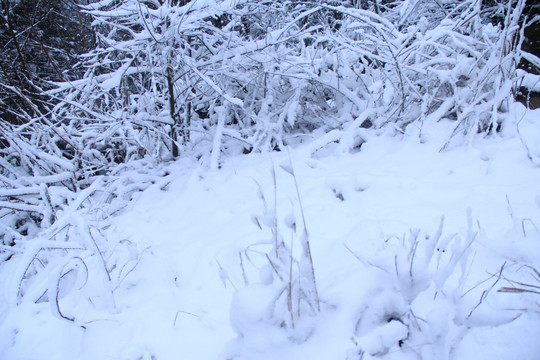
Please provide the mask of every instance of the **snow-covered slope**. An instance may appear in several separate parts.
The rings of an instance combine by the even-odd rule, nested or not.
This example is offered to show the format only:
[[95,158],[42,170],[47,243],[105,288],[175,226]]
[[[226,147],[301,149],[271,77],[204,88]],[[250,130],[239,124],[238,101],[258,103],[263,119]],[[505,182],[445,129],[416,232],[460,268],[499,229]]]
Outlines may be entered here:
[[[422,130],[421,142],[416,129],[408,129],[407,135],[383,134],[369,139],[357,153],[337,153],[331,146],[310,155],[308,143],[280,153],[244,155],[225,159],[219,171],[202,170],[195,161],[182,160],[170,166],[167,179],[147,189],[120,215],[114,218],[105,235],[114,243],[128,244],[117,255],[126,259],[120,284],[112,292],[114,299],[104,299],[103,280],[93,277],[79,290],[75,289],[58,300],[64,314],[76,316],[77,324],[54,317],[47,302],[0,306],[0,359],[157,359],[300,359],[341,360],[372,359],[538,359],[540,327],[540,167],[540,113],[516,105],[514,127],[509,125],[501,136],[479,140],[467,146],[440,152],[448,133],[443,124]],[[308,235],[321,311],[294,313],[294,328],[287,320],[287,303],[282,294],[289,280],[269,262],[274,244],[273,231],[284,240],[295,267],[302,264],[303,212]],[[0,268],[2,286],[7,286],[9,265]],[[313,295],[292,292],[291,298],[300,302]],[[305,283],[296,287],[305,291]]]

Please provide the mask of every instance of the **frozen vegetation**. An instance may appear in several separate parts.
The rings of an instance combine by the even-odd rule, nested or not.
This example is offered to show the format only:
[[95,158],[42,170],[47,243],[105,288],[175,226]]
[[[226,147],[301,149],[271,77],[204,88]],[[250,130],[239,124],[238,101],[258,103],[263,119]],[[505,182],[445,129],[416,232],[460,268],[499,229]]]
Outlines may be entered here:
[[271,1],[172,1],[104,0],[81,6],[96,33],[95,47],[81,55],[79,76],[44,87],[40,102],[0,80],[0,85],[23,104],[11,112],[18,121],[0,121],[0,358],[8,360],[159,360],[176,359],[259,360],[290,359],[341,360],[450,360],[538,359],[540,350],[540,113],[513,100],[518,94],[538,90],[539,76],[517,68],[521,61],[540,67],[540,58],[521,50],[525,26],[539,20],[524,16],[525,1]]

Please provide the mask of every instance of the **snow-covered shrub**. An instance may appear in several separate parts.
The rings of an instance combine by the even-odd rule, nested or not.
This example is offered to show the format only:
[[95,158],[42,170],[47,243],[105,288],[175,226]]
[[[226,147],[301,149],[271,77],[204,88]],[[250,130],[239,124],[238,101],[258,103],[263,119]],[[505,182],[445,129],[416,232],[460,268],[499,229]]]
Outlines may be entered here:
[[[1,196],[8,198],[2,205],[4,211],[1,231],[2,239],[0,265],[12,275],[6,282],[4,296],[10,308],[27,302],[49,302],[53,315],[84,327],[73,307],[88,306],[113,311],[115,307],[113,292],[119,285],[131,267],[136,265],[137,259],[142,250],[128,241],[112,242],[103,235],[103,230],[110,226],[110,217],[124,208],[136,193],[155,183],[168,173],[155,167],[151,161],[135,161],[127,165],[119,166],[107,176],[97,176],[90,179],[77,179],[75,170],[66,174],[25,176],[14,178],[7,174],[3,179],[10,179],[11,189],[2,189]],[[27,144],[26,151],[32,155],[37,149]],[[39,164],[41,157],[30,157]],[[76,187],[75,191],[63,182]],[[55,164],[48,155],[50,165]],[[33,170],[37,172],[39,168],[33,165]],[[64,301],[69,304],[66,311]],[[69,162],[64,160],[67,168]]]
[[[470,138],[478,132],[497,132],[501,127],[516,85],[516,71],[519,60],[520,32],[519,19],[525,1],[508,2],[501,28],[485,22],[481,15],[481,1],[448,1],[444,8],[438,3],[420,1],[400,2],[396,7],[377,14],[365,10],[340,7],[328,7],[343,14],[342,29],[327,35],[326,39],[333,44],[327,47],[336,52],[336,62],[318,77],[354,104],[350,112],[355,117],[367,109],[375,110],[369,117],[376,128],[390,124],[402,132],[410,123],[421,129],[424,121],[437,122],[443,119],[456,122],[453,135],[464,134]],[[353,130],[358,132],[358,123]]]
[[307,4],[214,1],[182,5],[127,0],[114,3],[101,2],[85,7],[95,18],[94,24],[99,33],[100,46],[82,58],[87,73],[82,79],[61,84],[49,93],[66,100],[55,109],[55,116],[68,122],[75,131],[83,131],[85,147],[94,150],[101,157],[93,161],[121,162],[146,154],[162,158],[171,153],[176,157],[179,151],[201,143],[208,149],[218,142],[218,151],[224,139],[233,139],[248,151],[270,150],[277,146],[283,146],[283,133],[291,129],[301,129],[305,133],[325,123],[324,113],[330,106],[326,103],[331,96],[328,90],[303,75],[302,66],[307,60],[301,53],[308,36],[312,39],[321,26],[303,21],[321,9]]
[[0,133],[4,142],[0,152],[0,178],[2,182],[2,187],[0,191],[0,213],[3,220],[0,232],[1,242],[5,247],[5,253],[4,258],[10,254],[9,248],[25,237],[33,237],[42,228],[47,228],[57,220],[57,209],[65,205],[82,184],[77,179],[77,164],[62,154],[64,143],[62,136],[49,131],[55,125],[42,118],[42,121],[17,126],[9,123],[0,122]]
[[493,25],[485,18],[487,10],[480,0],[429,2],[421,0],[397,2],[373,7],[351,6],[350,2],[306,2],[210,1],[185,3],[125,0],[117,2],[103,1],[84,7],[94,18],[94,26],[99,36],[99,46],[81,59],[86,72],[82,79],[60,84],[48,93],[61,101],[52,114],[56,122],[63,122],[70,137],[78,138],[84,159],[99,168],[147,155],[162,158],[196,148],[195,154],[215,168],[219,166],[219,154],[231,151],[264,151],[283,148],[299,135],[312,133],[315,129],[339,131],[329,141],[341,141],[343,148],[358,146],[362,139],[359,128],[392,126],[402,133],[409,124],[420,128],[424,122],[455,121],[454,135],[465,134],[470,137],[479,132],[494,132],[501,128],[517,79],[515,71],[520,58],[520,17],[525,1],[506,1],[501,25]]
[[[269,205],[262,189],[259,185],[259,197],[263,204],[263,213],[252,217],[253,222],[263,231],[263,226],[271,231],[272,239],[255,243],[240,255],[259,268],[259,281],[251,284],[246,276],[246,286],[238,291],[234,297],[231,310],[231,323],[240,340],[247,343],[265,333],[269,336],[268,342],[304,341],[311,333],[315,316],[320,312],[320,304],[310,247],[308,230],[304,217],[300,198],[298,197],[302,221],[298,224],[293,213],[288,214],[281,222],[278,218],[277,187],[275,169],[271,169],[274,182],[274,203]],[[296,176],[290,162],[281,167],[293,177],[296,185]],[[300,250],[295,249],[299,246]]]
[[472,215],[469,209],[466,232],[462,233],[444,234],[442,217],[438,230],[431,236],[412,228],[407,236],[399,237],[395,236],[387,240],[384,250],[375,258],[366,259],[358,254],[353,253],[364,264],[378,270],[380,284],[373,297],[359,315],[354,340],[356,347],[350,354],[348,359],[352,360],[382,357],[390,352],[399,352],[406,358],[439,359],[449,359],[462,340],[472,328],[489,325],[498,326],[511,322],[520,316],[514,311],[510,311],[506,314],[483,308],[483,302],[495,292],[494,287],[500,282],[506,264],[504,264],[486,280],[474,284],[469,277],[474,261],[474,247],[479,232],[474,231]]

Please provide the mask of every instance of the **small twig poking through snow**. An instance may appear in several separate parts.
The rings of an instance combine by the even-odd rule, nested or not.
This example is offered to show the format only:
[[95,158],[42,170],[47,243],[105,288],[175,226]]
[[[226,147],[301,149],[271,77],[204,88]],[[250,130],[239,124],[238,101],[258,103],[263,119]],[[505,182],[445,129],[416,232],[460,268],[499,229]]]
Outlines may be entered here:
[[529,293],[540,294],[540,272],[533,267],[529,265],[522,265],[518,270],[520,271],[524,269],[532,270],[532,276],[534,280],[539,284],[535,285],[521,281],[517,281],[504,277],[504,280],[508,281],[512,286],[510,287],[502,287],[496,291],[498,292],[515,293]]
[[349,248],[347,244],[343,244],[346,249],[360,262],[365,266],[368,266],[375,267],[383,271],[383,272],[387,272],[387,269],[373,262],[371,262],[368,260],[361,258],[359,255]]
[[[287,148],[291,174],[293,177],[296,191],[299,203],[303,224],[303,232],[301,236],[301,243],[303,250],[303,257],[305,257],[304,261],[308,262],[307,266],[309,267],[306,274],[308,278],[311,283],[310,285],[314,294],[317,312],[320,312],[320,303],[315,275],[313,262],[309,240],[309,236],[301,197],[299,190],[297,178],[293,166],[289,148]],[[300,265],[302,268],[302,263]]]
[[[240,265],[242,272],[242,277],[244,281],[244,285],[247,286],[249,285],[249,281],[246,274],[245,269],[243,262],[243,260],[242,253],[240,252],[238,253]],[[259,223],[259,227],[260,227],[262,231],[262,229]]]
[[[52,272],[49,276],[48,283],[48,288],[47,292],[49,300],[50,307],[53,314],[60,318],[76,324],[74,317],[68,317],[61,311],[59,302],[60,290],[60,283],[63,277],[67,273],[63,270],[74,260],[78,260],[78,263],[82,263],[84,271],[86,281],[88,277],[88,268],[85,262],[79,257],[75,257],[67,260],[65,263],[58,266]],[[81,328],[86,329],[85,325],[79,325]]]
[[179,315],[182,314],[184,314],[192,316],[198,319],[202,318],[200,316],[190,312],[186,311],[179,310],[178,312],[177,310],[173,323],[173,327],[176,327],[176,323]]
[[513,222],[516,229],[520,228],[522,231],[523,238],[527,236],[525,225],[528,221],[531,225],[538,234],[540,232],[539,231],[532,219],[528,218],[518,218],[515,214],[510,202],[508,195],[506,195],[507,207],[508,212]]
[[116,287],[115,285],[113,289],[112,287],[112,292],[114,292],[120,287],[122,283],[136,268],[138,266],[146,251],[150,249],[148,247],[141,251],[141,252],[137,257],[137,259],[135,260],[133,265],[124,273],[124,271],[131,262],[126,262],[121,268],[119,272],[118,276],[116,280]]
[[294,328],[293,306],[292,304],[293,300],[292,298],[293,290],[293,269],[294,259],[292,255],[293,254],[294,238],[294,234],[296,231],[296,224],[293,219],[293,222],[290,222],[291,234],[290,247],[289,268],[288,291],[288,296],[287,303],[289,312],[291,316],[291,323]]
[[409,255],[410,261],[409,274],[412,285],[413,279],[413,271],[414,261],[419,242],[418,237],[420,230],[418,229],[412,229],[410,235],[410,239],[409,241],[412,245]]
[[278,225],[277,220],[278,222],[277,215],[278,208],[277,195],[277,180],[276,175],[275,168],[276,167],[272,166],[271,171],[273,183],[274,197],[274,201],[273,226],[273,230],[274,242],[276,259],[278,256]]
[[523,218],[521,222],[521,227],[523,234],[523,236],[527,236],[526,232],[525,227],[526,222],[529,222],[533,227],[537,233],[539,233],[539,229],[537,228],[535,223],[534,223],[532,219],[528,218]]
[[90,244],[90,247],[93,247],[96,252],[101,260],[103,267],[103,269],[106,275],[108,280],[111,281],[111,276],[106,264],[103,254],[98,245],[93,235],[92,235],[90,227],[87,224],[82,217],[78,216],[74,216],[75,220],[74,224],[78,230],[80,235],[86,240],[86,242]]
[[283,276],[276,265],[275,264],[272,260],[268,254],[265,254],[265,255],[267,259],[269,264],[273,270],[275,274],[279,277],[280,281],[284,282],[284,278]]
[[465,319],[469,319],[474,311],[479,307],[486,298],[490,292],[500,280],[501,280],[504,268],[506,266],[506,262],[504,262],[499,271],[498,274],[496,281],[491,285],[489,289],[483,291],[480,298],[478,303],[477,304],[469,313]]
[[511,287],[503,287],[499,289],[498,288],[497,292],[514,293],[529,293],[540,294],[540,291],[538,291],[526,289]]
[[[74,323],[74,318],[67,317],[61,312],[59,304],[59,287],[61,276],[56,279],[49,279],[49,287],[48,292],[49,298],[49,302],[51,306],[52,313],[55,314],[61,318],[69,321]],[[52,297],[54,300],[50,301]]]
[[530,148],[523,137],[521,133],[520,126],[519,126],[522,121],[525,117],[525,113],[523,113],[523,114],[519,121],[516,122],[516,130],[521,143],[525,149],[527,156],[527,157],[533,164],[537,165],[537,161],[535,161],[535,157],[533,157],[532,153]]
[[237,288],[230,278],[227,272],[222,266],[219,261],[219,260],[216,259],[216,263],[218,264],[219,270],[219,276],[225,288],[226,288],[227,281],[231,284],[234,289],[234,290],[238,290]]

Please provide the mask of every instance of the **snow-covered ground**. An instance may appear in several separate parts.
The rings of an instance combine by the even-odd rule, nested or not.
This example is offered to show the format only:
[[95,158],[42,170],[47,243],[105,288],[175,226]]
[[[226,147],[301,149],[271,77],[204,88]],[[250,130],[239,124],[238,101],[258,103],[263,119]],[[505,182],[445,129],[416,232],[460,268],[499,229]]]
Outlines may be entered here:
[[[517,105],[504,133],[441,152],[453,124],[426,125],[419,140],[418,129],[409,128],[406,134],[385,133],[369,138],[357,153],[341,153],[331,145],[310,154],[310,141],[282,152],[225,157],[219,171],[202,170],[196,160],[180,160],[167,168],[171,174],[144,192],[114,219],[104,235],[119,246],[118,256],[126,259],[118,286],[110,291],[114,299],[106,298],[106,282],[96,275],[58,300],[62,314],[76,318],[74,323],[55,316],[48,302],[24,302],[16,307],[8,306],[4,295],[0,307],[0,358],[5,360],[42,359],[120,359],[125,360],[148,359],[269,359],[357,360],[362,359],[509,359],[534,360],[540,357],[540,273],[540,232],[540,110],[532,111]],[[274,228],[292,251],[292,257],[302,263],[302,211],[305,215],[321,311],[296,315],[294,328],[278,319],[288,317],[279,292],[280,280],[269,263]],[[10,262],[0,268],[2,290],[9,286]],[[277,227],[273,224],[273,204],[277,204]]]

